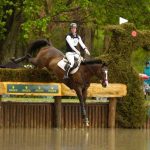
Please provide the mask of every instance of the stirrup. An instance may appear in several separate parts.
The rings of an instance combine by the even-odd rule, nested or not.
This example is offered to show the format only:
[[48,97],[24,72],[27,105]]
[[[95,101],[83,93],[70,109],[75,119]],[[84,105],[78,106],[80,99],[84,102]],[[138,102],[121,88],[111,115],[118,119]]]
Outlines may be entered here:
[[64,74],[63,80],[65,80],[69,79],[69,76],[65,75]]
[[64,80],[69,79],[69,75],[70,67],[65,73],[63,79]]

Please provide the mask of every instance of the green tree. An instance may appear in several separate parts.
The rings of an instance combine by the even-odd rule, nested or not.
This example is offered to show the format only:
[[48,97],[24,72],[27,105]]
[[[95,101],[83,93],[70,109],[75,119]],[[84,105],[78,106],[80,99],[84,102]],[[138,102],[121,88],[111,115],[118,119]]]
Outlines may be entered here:
[[[150,19],[150,8],[148,4],[150,0],[131,0],[119,0],[121,1],[113,0],[57,0],[1,0],[0,5],[0,47],[1,61],[5,60],[4,56],[8,58],[12,56],[18,56],[24,54],[28,42],[34,39],[39,38],[45,38],[52,39],[57,48],[63,48],[63,46],[61,47],[62,42],[58,42],[59,40],[62,41],[61,37],[63,40],[68,28],[68,24],[71,22],[77,22],[79,25],[79,31],[83,38],[86,43],[91,50],[98,49],[103,46],[98,43],[102,43],[102,36],[97,34],[101,32],[101,30],[105,25],[110,24],[118,24],[119,18],[120,16],[126,18],[131,22],[132,22],[140,29],[149,29]],[[93,52],[96,54],[100,54],[100,52]],[[97,43],[95,47],[93,43]],[[98,42],[93,42],[96,40]]]

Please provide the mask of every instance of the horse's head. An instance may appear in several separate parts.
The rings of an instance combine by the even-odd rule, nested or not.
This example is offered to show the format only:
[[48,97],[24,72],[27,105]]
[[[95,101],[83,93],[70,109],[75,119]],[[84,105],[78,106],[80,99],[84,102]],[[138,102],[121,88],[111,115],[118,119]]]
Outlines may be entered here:
[[91,74],[99,79],[100,79],[100,83],[101,83],[103,87],[107,87],[108,85],[108,65],[106,63],[99,59],[98,60],[96,59],[92,60],[91,58],[91,60],[87,60],[83,62],[82,61],[82,65],[90,65],[90,67],[88,67],[88,70],[90,70],[90,74]]
[[108,66],[104,63],[103,62],[101,69],[101,83],[103,87],[107,87],[108,85]]

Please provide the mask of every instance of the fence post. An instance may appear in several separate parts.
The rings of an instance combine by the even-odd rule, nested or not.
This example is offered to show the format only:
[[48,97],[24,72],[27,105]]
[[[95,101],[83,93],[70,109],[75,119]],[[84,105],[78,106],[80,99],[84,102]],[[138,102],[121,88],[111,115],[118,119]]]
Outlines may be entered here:
[[61,96],[56,96],[54,97],[55,103],[54,101],[55,111],[55,127],[57,128],[61,128],[61,113],[62,109],[61,100]]
[[116,116],[115,118],[116,114],[116,106],[117,100],[114,96],[113,98],[110,98],[109,103],[109,112],[108,125],[109,128],[115,128],[115,122]]
[[1,103],[2,99],[2,95],[0,95],[0,129],[2,126],[2,101]]

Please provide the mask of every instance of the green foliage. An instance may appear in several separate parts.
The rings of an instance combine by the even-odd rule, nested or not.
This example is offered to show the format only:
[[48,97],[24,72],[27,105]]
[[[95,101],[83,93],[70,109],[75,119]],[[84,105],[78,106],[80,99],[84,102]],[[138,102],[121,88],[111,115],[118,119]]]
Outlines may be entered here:
[[42,11],[43,5],[42,1],[43,2],[44,1],[31,0],[33,1],[28,0],[24,0],[23,3],[23,12],[26,19],[28,19],[33,20],[38,18],[39,16],[40,11]]
[[2,21],[0,23],[0,40],[4,40],[5,38],[5,34],[7,30],[6,30],[5,26],[6,22]]
[[148,8],[149,6],[148,4],[150,1],[149,2],[144,0],[125,0],[119,0],[121,1],[115,0],[108,0],[106,4],[106,14],[107,12],[106,19],[106,23],[109,24],[118,24],[118,19],[119,17],[123,17],[129,20],[129,22],[131,22],[135,24],[138,28],[142,28],[145,29],[145,28],[149,29],[150,17],[149,15],[150,11]]
[[100,56],[103,52],[104,37],[104,30],[97,29],[96,31],[95,29],[95,33],[94,36],[95,34],[94,38],[93,51],[92,49],[91,54],[93,57]]
[[58,26],[56,27],[55,27],[53,31],[51,31],[52,36],[53,34],[53,38],[51,40],[52,44],[59,49],[65,53],[66,49],[66,47],[65,38],[68,32],[67,28],[63,28],[59,26]]
[[65,24],[74,21],[80,24],[85,24],[99,30],[99,25],[114,24],[118,24],[118,20],[120,16],[129,19],[130,22],[134,22],[138,28],[149,28],[150,20],[149,16],[150,10],[149,5],[143,0],[136,1],[136,0],[131,1],[129,0],[123,1],[125,0],[116,1],[118,0],[81,0],[83,1],[75,0],[70,1],[66,0],[55,0],[50,1],[42,0],[24,0],[20,1],[8,0],[1,0],[0,9],[0,40],[6,38],[8,30],[7,24],[10,20],[9,19],[13,16],[13,12],[17,10],[23,12],[24,21],[22,25],[23,32],[22,33],[24,39],[31,39],[39,37],[44,37],[49,38],[53,36],[50,31],[52,30],[54,26],[57,26],[57,23]]
[[58,82],[58,80],[55,75],[51,72],[47,72],[46,70],[30,69],[0,69],[0,77],[1,81],[6,81],[23,82]]
[[22,25],[23,33],[23,38],[26,39],[34,39],[35,35],[38,37],[44,36],[42,37],[48,37],[48,34],[46,34],[47,30],[47,27],[50,19],[49,17],[45,17],[43,13],[45,12],[43,12],[44,6],[44,2],[43,0],[41,1],[34,0],[32,1],[28,0],[24,0],[23,3],[23,11],[25,19],[25,21]]
[[[49,38],[52,36],[51,32],[47,31],[50,29],[48,27],[55,24],[55,22],[69,22],[72,20],[76,20],[77,22],[77,18],[75,17],[79,17],[80,11],[83,13],[83,18],[85,13],[85,9],[87,9],[89,4],[89,1],[87,0],[80,1],[72,0],[70,4],[66,4],[68,3],[68,1],[58,0],[52,1],[48,6],[44,0],[42,1],[36,0],[32,1],[28,0],[25,0],[24,3],[23,12],[25,16],[26,20],[23,24],[22,26],[23,32],[23,37],[26,39],[31,39],[34,37],[44,37]],[[76,14],[78,15],[74,15],[74,13]]]
[[0,40],[4,40],[5,39],[5,35],[7,31],[7,30],[6,26],[7,20],[13,13],[13,8],[17,5],[11,0],[2,0],[0,3]]
[[38,19],[35,21],[33,20],[32,22],[32,20],[27,22],[23,24],[22,23],[23,34],[23,38],[26,39],[34,39],[35,35],[37,37],[35,38],[42,37],[48,38],[49,36],[49,34],[47,34],[47,28],[49,20],[49,18],[40,18],[42,19]]
[[133,60],[131,62],[133,66],[136,70],[137,72],[142,73],[143,73],[144,67],[145,67],[145,63],[146,61],[150,61],[150,51],[147,51],[139,48],[138,50],[134,51],[131,58]]

